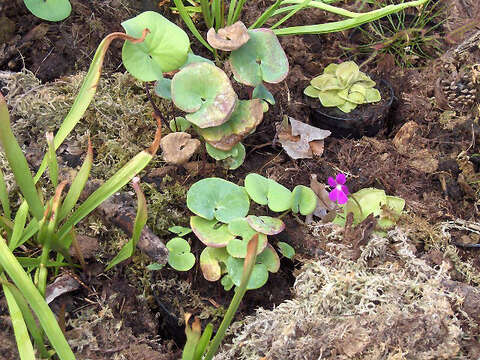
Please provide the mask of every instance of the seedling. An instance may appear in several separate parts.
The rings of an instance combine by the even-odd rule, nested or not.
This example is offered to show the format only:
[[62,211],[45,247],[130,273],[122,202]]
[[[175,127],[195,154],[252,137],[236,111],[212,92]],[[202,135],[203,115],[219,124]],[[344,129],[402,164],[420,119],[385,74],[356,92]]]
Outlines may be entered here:
[[168,264],[173,268],[178,271],[188,271],[194,266],[195,262],[195,257],[190,251],[190,246],[187,241],[180,237],[176,237],[167,242],[166,246],[169,251]]
[[72,8],[70,2],[67,0],[24,0],[25,5],[32,14],[44,20],[51,21],[55,22],[64,20],[70,15]]
[[331,64],[326,67],[323,74],[318,76],[311,80],[310,84],[304,91],[305,95],[319,99],[323,107],[336,107],[342,111],[348,113],[355,109],[358,105],[380,101],[381,97],[380,92],[374,88],[376,84],[369,76],[359,70],[359,67],[353,62],[350,61],[339,64]]

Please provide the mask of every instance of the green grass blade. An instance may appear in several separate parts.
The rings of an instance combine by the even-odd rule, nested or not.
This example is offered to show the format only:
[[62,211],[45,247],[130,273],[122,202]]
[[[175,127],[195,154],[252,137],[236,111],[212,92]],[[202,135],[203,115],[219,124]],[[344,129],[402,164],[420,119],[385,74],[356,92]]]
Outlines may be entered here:
[[12,235],[9,242],[9,247],[12,251],[16,249],[20,241],[23,234],[27,216],[28,212],[28,205],[26,201],[23,201],[18,210],[15,217],[13,230]]
[[[100,77],[104,58],[110,44],[113,40],[118,38],[135,42],[140,42],[145,39],[135,39],[123,33],[111,33],[104,38],[97,49],[86,76],[71,108],[61,125],[54,138],[55,151],[63,142],[83,116],[95,94]],[[39,180],[41,176],[44,172],[47,166],[47,160],[44,158],[34,179],[35,183]]]
[[86,157],[80,169],[72,183],[68,192],[63,202],[58,215],[58,222],[61,222],[70,212],[76,204],[87,181],[89,176],[93,161],[93,151],[90,139],[89,138],[88,144],[88,148]]
[[229,8],[227,18],[227,25],[232,25],[233,23],[233,17],[236,4],[237,0],[231,0],[229,6]]
[[389,5],[383,8],[362,14],[355,18],[323,24],[290,27],[279,29],[275,29],[274,32],[277,35],[288,35],[311,34],[320,34],[341,31],[356,27],[371,21],[377,20],[383,17],[412,6],[420,6],[428,0],[417,0],[395,5]]
[[209,0],[200,0],[201,11],[207,28],[211,28],[213,26],[213,22],[211,12]]
[[214,54],[214,50],[202,36],[197,29],[184,6],[182,0],[174,0],[174,2],[182,19],[185,23],[189,29],[196,38],[201,43],[209,50]]
[[137,244],[139,240],[142,231],[147,221],[148,215],[147,209],[147,205],[145,197],[139,186],[139,178],[137,177],[132,180],[132,185],[137,195],[137,212],[136,217],[133,228],[132,237],[127,244],[124,245],[120,251],[108,265],[105,270],[107,271],[119,263],[127,259],[133,255]]
[[99,205],[105,200],[118,191],[142,170],[143,170],[152,159],[158,148],[161,136],[161,124],[159,119],[158,122],[155,138],[150,148],[139,153],[120,169],[109,179],[103,184],[81,204],[61,227],[58,232],[58,240],[61,242],[65,236],[69,233],[71,228],[89,214]]
[[[24,268],[29,267],[36,267],[40,264],[41,260],[40,257],[35,258],[27,257],[17,257],[17,260]],[[59,261],[56,261],[48,260],[45,265],[47,267],[54,267],[71,266],[71,264]]]
[[21,311],[29,332],[33,338],[35,346],[40,352],[42,358],[50,357],[44,343],[43,334],[41,330],[38,326],[36,321],[29,307],[27,302],[23,296],[14,285],[6,281],[6,279],[4,276],[0,278],[5,281],[3,286],[8,288],[14,297],[17,304]]
[[[325,2],[313,0],[309,5],[309,7],[320,9],[331,13],[343,16],[349,18],[353,18],[361,16],[362,14],[346,10],[340,7],[336,7],[325,3]],[[283,7],[279,9],[274,12],[273,16],[286,12],[293,10],[295,7],[296,5]],[[305,0],[286,0],[281,3],[283,4],[300,4]]]
[[243,9],[244,3],[245,5],[246,0],[240,0],[237,5],[235,9],[234,15],[233,16],[232,23],[234,23],[239,20],[241,13]]
[[0,93],[0,143],[2,146],[9,164],[15,177],[15,180],[30,208],[30,210],[35,218],[41,219],[43,215],[43,206],[37,192],[33,178],[26,159],[15,137],[12,132],[10,124],[10,118],[4,97]]
[[247,255],[245,258],[242,276],[240,284],[235,290],[235,293],[225,315],[215,336],[212,340],[207,353],[204,358],[204,360],[211,360],[215,354],[223,339],[226,331],[232,320],[247,290],[247,286],[255,264],[258,245],[258,233],[252,237],[247,246]]
[[66,340],[59,326],[53,313],[31,280],[8,247],[4,239],[0,235],[0,264],[21,293],[24,295],[37,317],[51,344],[56,351],[60,360],[75,360],[75,357]]
[[266,21],[273,16],[274,13],[279,7],[282,3],[282,0],[277,0],[274,4],[265,11],[249,28],[250,29],[254,29],[263,26]]
[[58,163],[55,150],[53,139],[53,133],[47,133],[46,136],[48,148],[47,151],[47,160],[49,172],[49,176],[52,183],[55,188],[58,186]]
[[295,5],[293,9],[286,15],[271,27],[271,29],[275,29],[294,15],[299,11],[307,6],[312,0],[304,0],[303,2],[298,4],[299,5]]
[[2,170],[0,168],[0,204],[2,207],[3,212],[6,218],[11,219],[11,212],[6,184]]
[[27,226],[24,231],[21,239],[17,246],[19,246],[23,244],[35,235],[39,230],[39,222],[38,220],[34,218],[30,222]]
[[19,354],[21,360],[35,360],[35,353],[31,342],[26,324],[23,317],[22,312],[9,288],[5,285],[3,285],[3,289],[7,303],[8,308],[16,341]]

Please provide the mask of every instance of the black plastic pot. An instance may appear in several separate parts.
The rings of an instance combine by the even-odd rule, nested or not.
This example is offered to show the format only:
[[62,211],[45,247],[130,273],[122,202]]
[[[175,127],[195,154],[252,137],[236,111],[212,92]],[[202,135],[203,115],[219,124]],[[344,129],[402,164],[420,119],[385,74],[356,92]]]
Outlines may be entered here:
[[394,98],[394,92],[390,83],[383,79],[378,81],[376,88],[380,91],[382,99],[380,102],[376,103],[360,105],[349,113],[344,113],[336,107],[323,107],[318,99],[308,98],[308,103],[311,108],[311,119],[312,125],[332,132],[332,136],[338,138],[360,138],[363,136],[373,137],[382,129],[386,127],[386,120]]

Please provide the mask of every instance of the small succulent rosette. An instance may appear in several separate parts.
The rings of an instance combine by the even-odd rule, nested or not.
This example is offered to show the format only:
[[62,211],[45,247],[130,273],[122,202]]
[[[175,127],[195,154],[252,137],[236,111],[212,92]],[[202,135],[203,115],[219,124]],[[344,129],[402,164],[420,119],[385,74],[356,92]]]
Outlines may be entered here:
[[374,88],[376,84],[369,76],[359,70],[358,65],[350,61],[339,64],[330,64],[324,69],[324,73],[312,79],[309,86],[304,90],[304,94],[310,97],[318,98],[324,107],[336,107],[342,111],[348,113],[355,109],[358,105],[377,102],[381,100],[381,95],[378,89]]

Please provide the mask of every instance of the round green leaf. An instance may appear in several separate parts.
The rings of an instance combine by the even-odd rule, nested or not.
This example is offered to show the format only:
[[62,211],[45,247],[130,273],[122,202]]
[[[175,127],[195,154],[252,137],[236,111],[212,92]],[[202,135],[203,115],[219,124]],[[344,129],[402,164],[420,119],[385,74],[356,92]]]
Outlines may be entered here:
[[158,13],[153,11],[149,11],[141,13],[137,16],[121,23],[127,34],[137,38],[141,37],[143,31],[146,27],[150,31],[143,42],[134,44],[128,40],[124,43],[122,51],[122,60],[125,67],[133,76],[143,81],[152,81],[162,79],[164,72],[169,72],[177,69],[186,62],[190,44],[187,34],[179,27]]
[[270,179],[270,182],[268,190],[268,207],[273,211],[278,212],[282,212],[290,209],[292,202],[292,192],[282,185]]
[[327,74],[323,74],[318,76],[311,80],[310,84],[316,89],[321,90],[319,91],[337,90],[342,89],[345,87],[340,82],[335,75]]
[[176,106],[187,113],[191,113],[186,116],[187,120],[194,124],[200,128],[205,128],[217,126],[226,122],[230,117],[235,108],[238,99],[236,94],[233,89],[229,79],[223,70],[207,62],[197,62],[187,66],[174,75],[172,82],[172,99]]
[[221,280],[221,284],[223,285],[225,291],[229,291],[234,285],[234,284],[231,278],[227,273]]
[[[247,247],[248,243],[251,239],[257,233],[248,223],[246,218],[239,218],[234,220],[228,225],[228,229],[231,234],[241,237],[241,240],[236,238],[228,242],[227,247],[227,251],[232,257],[239,258],[245,258],[247,254]],[[258,233],[258,241],[257,254],[259,254],[264,250],[267,245],[267,238],[265,234]]]
[[280,266],[280,260],[278,255],[274,248],[269,244],[267,244],[267,246],[262,253],[257,256],[256,263],[265,265],[268,271],[274,273],[275,273],[279,270]]
[[291,259],[294,257],[295,253],[295,251],[293,247],[288,244],[284,242],[278,242],[277,245],[279,249],[281,254],[287,258]]
[[370,103],[373,102],[377,102],[381,100],[381,95],[378,89],[372,88],[368,88],[367,90],[366,88],[365,94],[366,102]]
[[239,142],[233,147],[237,149],[237,150],[234,155],[224,160],[225,167],[231,170],[234,170],[241,166],[245,160],[246,152],[245,148],[243,144]]
[[262,84],[264,83],[261,83],[255,87],[252,93],[252,98],[256,98],[264,100],[270,104],[275,106],[275,100],[273,96],[269,90]]
[[289,67],[288,60],[275,34],[270,29],[259,29],[249,30],[250,40],[240,48],[231,52],[230,61],[232,71],[236,80],[243,84],[255,87],[263,81],[270,83],[278,83],[285,79],[288,73]]
[[59,21],[63,20],[69,16],[72,10],[70,2],[67,0],[24,0],[25,5],[32,14],[44,20],[51,21]]
[[234,112],[230,117],[228,121],[219,126],[204,128],[196,127],[197,133],[204,138],[206,142],[210,143],[215,148],[226,151],[230,150],[239,142],[253,131],[259,125],[263,118],[263,107],[261,99],[254,99],[252,100],[242,100],[238,102]]
[[206,246],[218,248],[227,246],[230,241],[236,237],[229,232],[226,224],[220,224],[216,219],[211,220],[207,220],[201,217],[197,216],[192,216],[190,220],[190,224],[193,231],[200,241],[206,245]]
[[268,205],[268,190],[270,182],[267,178],[255,173],[251,173],[246,176],[245,181],[245,188],[248,194],[252,200],[258,204],[263,205]]
[[[267,281],[268,279],[268,271],[267,267],[263,264],[256,264],[253,268],[247,287],[248,290],[261,288]],[[240,285],[243,272],[243,267],[244,259],[240,259],[229,257],[226,264],[228,273],[232,281],[236,286]]]
[[248,224],[256,231],[268,235],[275,235],[283,231],[285,227],[285,225],[281,219],[269,217],[270,216],[260,216],[248,215],[247,220]]
[[182,238],[176,237],[166,243],[166,246],[169,252],[168,262],[171,267],[178,271],[188,271],[194,266],[195,262],[195,257],[190,251],[190,246],[188,242]]
[[171,232],[176,234],[180,237],[184,236],[192,232],[191,228],[180,226],[175,225],[175,226],[170,227],[167,229]]
[[170,100],[172,99],[171,94],[171,79],[161,77],[163,78],[159,80],[155,83],[155,89],[154,87],[155,94],[164,99]]
[[257,174],[248,174],[245,180],[245,189],[252,200],[261,205],[268,205],[271,210],[277,212],[286,211],[284,210],[290,209],[292,202],[292,193],[288,189],[274,181]]
[[221,263],[226,263],[228,256],[227,252],[225,248],[218,248],[206,247],[202,252],[200,256],[200,265],[204,278],[209,281],[217,281],[221,276],[222,272]]
[[298,213],[299,212],[303,215],[308,215],[314,212],[317,204],[317,197],[311,188],[303,185],[297,185],[294,189],[292,193],[293,194],[292,199],[292,204],[291,208],[294,213]]
[[219,221],[227,223],[238,217],[245,217],[248,213],[250,204],[248,196],[244,188],[220,178],[207,178],[199,181],[192,185],[187,193],[187,206],[192,212],[206,219],[211,220],[215,218]]

